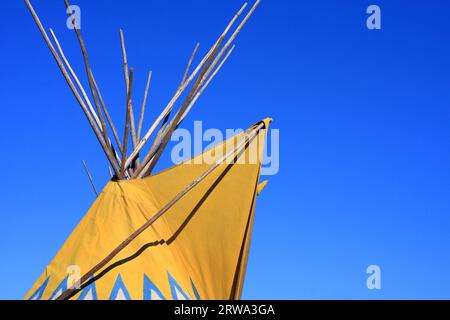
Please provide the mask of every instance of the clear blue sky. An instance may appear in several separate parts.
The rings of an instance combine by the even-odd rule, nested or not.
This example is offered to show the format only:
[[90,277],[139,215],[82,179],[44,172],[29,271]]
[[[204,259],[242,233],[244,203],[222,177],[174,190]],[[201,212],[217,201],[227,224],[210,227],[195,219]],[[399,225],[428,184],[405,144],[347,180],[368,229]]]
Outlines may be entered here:
[[[243,298],[374,298],[450,298],[450,33],[449,4],[444,1],[311,1],[263,0],[255,15],[240,35],[235,52],[199,102],[187,121],[204,120],[204,127],[225,128],[245,127],[266,116],[274,117],[273,127],[280,129],[281,143],[280,174],[269,178],[268,186],[258,200],[255,227]],[[0,186],[1,207],[0,242],[1,298],[22,298],[95,199],[80,161],[86,160],[100,189],[107,181],[106,160],[40,35],[23,1],[5,1],[0,12],[2,39],[0,85],[2,116],[0,131],[2,182]],[[77,0],[82,9],[82,29],[96,76],[114,119],[123,119],[124,95],[118,28],[125,29],[130,63],[136,70],[135,100],[140,101],[148,68],[155,72],[150,94],[148,124],[168,101],[181,79],[186,61],[197,40],[201,43],[200,51],[203,55],[241,4],[242,0],[140,1],[97,1]],[[83,74],[82,60],[74,34],[65,27],[65,8],[62,0],[33,0],[34,5],[45,25],[53,27],[79,74]],[[382,12],[382,30],[372,32],[366,28],[366,7],[371,4],[380,5]],[[371,291],[366,288],[366,267],[372,264],[380,265],[382,272],[382,291]]]

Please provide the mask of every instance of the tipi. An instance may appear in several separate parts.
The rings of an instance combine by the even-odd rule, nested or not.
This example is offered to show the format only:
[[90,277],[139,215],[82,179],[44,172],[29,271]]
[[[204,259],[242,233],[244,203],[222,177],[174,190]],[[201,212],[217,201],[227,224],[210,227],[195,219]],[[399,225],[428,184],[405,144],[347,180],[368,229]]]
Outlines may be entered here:
[[[50,29],[50,38],[29,0],[24,0],[30,11],[62,73],[88,120],[111,166],[112,179],[98,196],[95,202],[25,297],[25,299],[77,299],[81,300],[104,299],[239,299],[242,291],[253,223],[256,197],[264,186],[259,180],[265,137],[271,119],[258,122],[245,131],[189,160],[156,174],[152,172],[172,134],[190,111],[201,94],[219,70],[234,48],[233,41],[259,4],[258,0],[227,39],[227,35],[246,8],[246,4],[238,11],[219,38],[191,74],[190,67],[197,49],[197,45],[188,63],[183,79],[174,96],[145,134],[141,136],[147,95],[151,76],[150,72],[138,122],[134,118],[132,99],[133,69],[128,67],[124,38],[120,31],[127,98],[125,129],[121,140],[108,112],[89,64],[86,47],[73,15],[72,22],[83,54],[92,102],[68,61],[54,32]],[[189,88],[188,95],[175,112],[174,108],[182,93]],[[143,148],[154,133],[155,137],[147,155],[143,156]],[[108,130],[113,134],[114,142],[109,138]],[[70,4],[64,0],[70,13]]]

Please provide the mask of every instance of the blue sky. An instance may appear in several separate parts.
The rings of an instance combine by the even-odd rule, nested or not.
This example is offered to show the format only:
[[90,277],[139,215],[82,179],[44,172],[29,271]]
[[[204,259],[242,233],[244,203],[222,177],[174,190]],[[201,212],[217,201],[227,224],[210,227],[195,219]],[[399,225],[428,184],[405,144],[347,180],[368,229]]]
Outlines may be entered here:
[[[195,120],[202,120],[205,128],[244,128],[264,117],[274,117],[273,127],[280,129],[280,172],[268,178],[269,184],[258,200],[253,239],[243,298],[306,299],[347,299],[450,298],[450,123],[450,35],[449,4],[444,1],[309,1],[264,1],[237,40],[235,51],[186,121],[186,129]],[[9,1],[2,4],[0,15],[2,34],[0,93],[2,104],[2,124],[0,128],[2,183],[0,187],[1,202],[0,247],[1,298],[22,298],[95,199],[80,161],[86,159],[99,189],[107,183],[106,160],[40,35],[23,1]],[[124,94],[118,28],[124,28],[130,63],[136,70],[135,91],[140,102],[148,69],[153,70],[147,125],[168,101],[181,79],[185,64],[196,42],[201,42],[200,53],[204,54],[242,3],[238,0],[144,1],[77,0],[82,9],[82,28],[95,75],[114,119],[123,119]],[[82,74],[83,66],[75,35],[65,27],[65,8],[62,0],[34,0],[33,4],[47,27],[53,27],[74,67]],[[373,264],[380,265],[382,273],[382,290],[366,289],[366,267]],[[379,4],[382,14],[382,30],[366,29],[366,8],[371,4]],[[166,156],[160,167],[170,165]]]

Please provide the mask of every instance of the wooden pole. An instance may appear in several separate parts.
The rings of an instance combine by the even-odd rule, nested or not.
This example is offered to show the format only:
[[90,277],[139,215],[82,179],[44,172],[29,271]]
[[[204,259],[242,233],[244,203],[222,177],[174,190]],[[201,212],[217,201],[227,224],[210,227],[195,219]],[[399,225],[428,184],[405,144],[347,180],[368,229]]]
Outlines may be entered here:
[[128,158],[125,164],[125,167],[128,168],[131,163],[144,146],[153,132],[160,123],[171,110],[178,99],[187,87],[195,77],[209,58],[213,52],[215,52],[217,48],[219,42],[221,43],[226,35],[229,31],[232,26],[242,13],[248,4],[246,2],[232,19],[227,26],[219,38],[209,51],[204,57],[191,74],[186,80],[183,85],[178,88],[175,94],[169,102],[163,111],[140,141]]
[[[63,50],[58,39],[51,28],[49,30],[58,51],[67,69],[81,92],[83,98],[85,102],[89,108],[89,110],[94,118],[95,122],[100,130],[103,130],[100,120],[96,112],[93,108],[92,104],[84,88],[65,55]],[[116,130],[107,110],[95,79],[92,74],[92,78],[95,90],[99,98],[106,116],[110,125],[116,140],[120,149],[121,149],[120,141],[118,138]],[[113,154],[115,152],[116,160],[120,161],[120,159],[113,148]]]
[[121,48],[123,64],[123,68],[124,78],[126,86],[126,91],[128,95],[129,81],[129,72],[128,67],[127,54],[126,50],[125,45],[123,30],[119,28],[119,32],[121,44]]
[[115,126],[104,102],[103,98],[99,89],[96,81],[94,77],[92,76],[94,87],[98,95],[102,108],[112,132],[116,142],[119,149],[120,150],[122,150],[122,145]]
[[211,66],[204,76],[206,78],[210,73],[226,51],[230,46],[250,18],[260,3],[260,0],[256,0],[256,1],[250,10],[239,25],[234,32],[230,37],[218,54],[211,65]]
[[200,43],[197,42],[197,43],[191,55],[185,70],[182,80],[180,85],[181,85],[185,82],[187,77],[192,63],[195,55],[199,47]]
[[140,115],[138,125],[137,133],[137,137],[136,137],[138,141],[140,140],[142,127],[143,123],[144,115],[147,102],[148,93],[152,75],[152,71],[149,71],[147,82],[144,94],[143,102],[142,102]]
[[95,92],[93,81],[93,74],[90,67],[87,51],[85,44],[78,27],[74,16],[69,4],[68,0],[64,0],[66,6],[69,11],[72,23],[81,49],[85,66],[86,72],[88,79],[89,85],[94,101],[100,121],[102,129],[102,131],[105,141],[109,148],[111,148],[110,140],[108,137],[106,125],[97,96]]
[[49,28],[49,30],[60,56],[62,59],[67,69],[74,80],[78,88],[81,92],[82,96],[90,111],[99,129],[102,129],[101,124],[97,114],[93,107],[91,102],[84,88],[76,74],[70,64],[62,48],[58,39],[52,29],[53,28]]
[[123,145],[121,167],[121,175],[123,176],[126,169],[124,165],[127,155],[126,156],[127,151],[127,147],[129,131],[129,126],[131,114],[131,110],[130,105],[131,107],[132,85],[134,71],[132,67],[129,72],[129,78],[127,94],[127,99],[126,106],[127,104],[126,113],[126,119],[124,133]]
[[180,119],[180,120],[177,124],[177,126],[182,122],[198,99],[203,92],[210,83],[226,61],[235,48],[234,44],[229,50],[226,55],[220,63],[218,67],[216,69],[210,76],[207,81],[206,81],[195,95],[194,97]]
[[[129,83],[129,78],[128,74],[129,74],[128,68],[127,53],[125,45],[124,35],[122,29],[119,29],[121,45],[123,61],[124,77],[125,78],[126,90],[127,95],[128,97]],[[137,143],[135,125],[135,121],[133,108],[131,103],[130,107],[131,113],[130,121],[131,127],[131,132],[132,142],[133,148],[135,148]]]
[[[149,87],[151,81],[152,71],[149,71],[146,86],[144,93],[143,101],[142,102],[141,109],[136,136],[136,141],[140,141],[141,133],[143,122],[147,100]],[[139,164],[139,153],[134,160],[133,168],[135,168],[140,165]]]
[[98,193],[93,180],[91,175],[86,164],[85,160],[82,160],[84,168],[85,168],[86,174],[87,174],[93,189],[97,197],[98,197],[99,193]]
[[[214,163],[214,164],[193,181],[184,189],[180,192],[160,210],[112,251],[102,260],[80,278],[79,284],[82,285],[104,267],[119,253],[131,243],[136,238],[156,221],[191,190],[202,181],[210,174],[221,164],[234,154],[243,146],[255,138],[260,129],[264,127],[264,122],[261,122],[253,129],[246,131],[246,135],[236,147]],[[69,288],[60,295],[56,300],[65,300],[78,292],[76,289]]]
[[[198,41],[188,61],[188,63],[185,69],[185,70],[180,86],[182,86],[186,80],[188,74],[193,60],[196,53],[200,44],[199,45]],[[161,126],[160,130],[158,131],[158,135],[161,134],[163,128],[166,123],[167,123],[171,113],[171,110],[169,110],[162,123]]]
[[120,174],[118,167],[110,150],[107,146],[100,131],[97,127],[95,122],[91,114],[85,104],[81,96],[77,90],[68,73],[61,59],[58,55],[49,38],[39,18],[29,0],[24,0],[31,14],[43,37],[57,64],[64,78],[69,86],[77,101],[80,105],[102,148],[107,158],[117,175],[121,175]]

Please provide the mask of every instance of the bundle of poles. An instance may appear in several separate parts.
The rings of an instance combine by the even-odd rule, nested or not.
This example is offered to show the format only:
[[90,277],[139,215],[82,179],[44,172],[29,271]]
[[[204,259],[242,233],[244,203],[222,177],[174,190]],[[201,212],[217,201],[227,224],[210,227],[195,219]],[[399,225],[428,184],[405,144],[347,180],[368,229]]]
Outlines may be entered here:
[[[149,70],[139,117],[137,122],[133,108],[133,87],[134,69],[129,67],[123,30],[119,30],[123,62],[123,69],[126,94],[124,132],[121,140],[106,106],[90,65],[86,46],[68,0],[63,0],[70,16],[81,50],[89,86],[89,95],[83,86],[68,60],[54,31],[50,28],[48,32],[44,27],[29,0],[24,0],[57,64],[89,123],[107,158],[114,177],[121,180],[142,178],[151,174],[175,130],[189,113],[201,95],[216,75],[235,48],[234,41],[261,1],[257,0],[238,25],[234,26],[247,8],[247,2],[243,5],[230,21],[223,32],[197,65],[191,72],[191,66],[200,45],[197,43],[189,59],[181,81],[174,94],[163,110],[143,135],[144,118],[152,72]],[[153,135],[154,137],[148,152],[144,155],[143,150]],[[178,103],[183,93],[188,93],[182,103]],[[230,35],[233,25],[235,30]],[[109,137],[112,132],[113,140]]]

